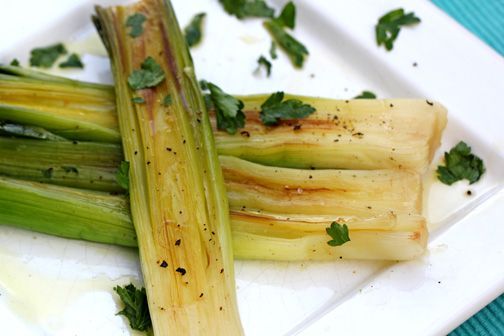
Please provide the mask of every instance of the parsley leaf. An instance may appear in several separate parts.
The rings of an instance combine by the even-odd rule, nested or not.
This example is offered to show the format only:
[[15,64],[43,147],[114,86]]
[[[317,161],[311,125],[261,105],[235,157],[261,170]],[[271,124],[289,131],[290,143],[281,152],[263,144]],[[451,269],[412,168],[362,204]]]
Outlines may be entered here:
[[126,26],[131,28],[129,34],[130,36],[135,38],[139,36],[143,33],[143,24],[146,20],[146,16],[140,13],[136,13],[131,15],[127,18],[126,25]]
[[354,97],[353,99],[376,99],[376,94],[370,91],[363,91],[362,93]]
[[326,243],[329,245],[332,246],[340,246],[344,244],[350,240],[348,228],[346,224],[342,225],[336,222],[332,222],[330,226],[326,228],[326,232],[332,239]]
[[282,25],[276,21],[272,20],[264,21],[264,26],[270,33],[273,38],[288,55],[295,67],[302,67],[305,58],[309,53],[306,47],[283,29]]
[[165,106],[170,106],[172,103],[172,99],[171,95],[166,95],[164,99],[163,98],[163,103],[161,103]]
[[217,86],[209,82],[203,82],[202,86],[206,86],[210,91],[210,100],[216,112],[217,126],[218,130],[224,130],[230,134],[235,134],[238,129],[243,127],[245,123],[245,116],[242,110],[244,106],[242,101],[224,92]]
[[114,287],[114,291],[118,294],[125,307],[124,309],[117,313],[117,315],[123,315],[128,319],[132,329],[142,331],[146,331],[151,328],[152,324],[149,313],[147,297],[145,288],[137,289],[132,283],[124,287],[118,286]]
[[398,36],[401,27],[413,25],[422,21],[412,12],[405,14],[404,9],[400,8],[399,9],[393,10],[382,16],[379,20],[375,28],[376,41],[379,46],[383,44],[388,52],[389,51],[392,50],[394,42]]
[[188,45],[190,47],[197,45],[201,40],[202,36],[202,27],[203,19],[205,18],[206,14],[207,13],[200,13],[196,15],[195,15],[189,24],[184,30],[185,38]]
[[14,59],[10,62],[10,66],[18,66],[19,68],[20,64],[20,63],[18,59]]
[[36,48],[31,51],[30,62],[30,66],[47,68],[51,67],[60,56],[67,53],[67,51],[65,47],[62,43],[58,43],[47,47],[40,48]]
[[466,179],[472,184],[478,181],[485,172],[485,168],[482,160],[471,152],[471,148],[465,142],[461,141],[448,152],[445,152],[444,156],[445,162],[445,166],[438,166],[437,172],[439,181],[445,184],[450,185],[460,180]]
[[80,58],[77,54],[73,53],[68,57],[68,59],[67,60],[59,64],[59,67],[62,68],[84,68],[84,64],[81,62]]
[[271,43],[271,44],[269,52],[270,56],[273,60],[276,59],[277,59],[276,44],[273,40]]
[[274,14],[274,9],[268,6],[264,0],[218,0],[223,6],[226,12],[231,15],[235,15],[237,18],[242,19],[248,17],[258,17],[273,18]]
[[122,161],[119,166],[119,168],[116,174],[116,180],[120,187],[121,187],[126,190],[129,190],[129,169],[130,165],[128,161]]
[[283,101],[284,96],[284,92],[276,92],[271,95],[261,106],[260,118],[263,123],[268,126],[276,125],[281,120],[299,119],[306,117],[316,111],[311,105],[305,104],[301,101],[296,99],[290,99]]
[[278,23],[281,27],[287,27],[291,29],[294,29],[295,25],[296,7],[292,2],[288,2],[284,7],[279,17],[275,18],[274,21]]
[[259,59],[257,60],[258,64],[258,69],[262,66],[264,66],[266,70],[267,76],[269,77],[271,73],[271,69],[272,65],[265,57],[261,55]]
[[145,103],[145,99],[142,97],[134,97],[131,99],[133,103],[141,104]]
[[141,65],[141,70],[134,70],[132,74],[128,78],[128,84],[132,89],[137,90],[156,86],[158,84],[165,78],[165,74],[162,68],[153,58],[149,56],[144,61]]

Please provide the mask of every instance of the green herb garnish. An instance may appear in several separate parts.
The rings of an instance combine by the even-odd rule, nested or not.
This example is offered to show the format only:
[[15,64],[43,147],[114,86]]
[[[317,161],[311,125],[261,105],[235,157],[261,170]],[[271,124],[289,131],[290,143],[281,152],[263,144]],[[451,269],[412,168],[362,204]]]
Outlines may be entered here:
[[219,0],[228,14],[233,15],[240,19],[251,17],[257,17],[272,18],[274,15],[274,9],[268,6],[264,0]]
[[280,25],[282,27],[287,27],[291,29],[294,29],[295,25],[296,9],[295,5],[291,2],[288,2],[284,7],[279,17],[278,17],[273,20]]
[[326,232],[332,239],[326,243],[329,245],[332,246],[340,246],[344,244],[349,241],[350,241],[348,228],[346,224],[342,225],[336,222],[332,222],[330,226],[326,228]]
[[305,58],[309,53],[306,47],[292,36],[285,31],[283,26],[276,21],[272,20],[269,20],[264,22],[265,27],[270,33],[273,38],[288,55],[295,67],[302,67],[304,62]]
[[130,326],[133,330],[146,331],[151,328],[152,324],[149,312],[147,297],[145,288],[137,289],[132,283],[124,287],[118,286],[114,287],[114,291],[118,294],[125,307],[124,309],[117,313],[117,315],[124,315],[129,320]]
[[217,128],[220,130],[224,130],[230,134],[235,134],[238,129],[243,127],[245,123],[245,116],[242,110],[244,106],[242,101],[224,92],[217,86],[209,82],[203,82],[203,86],[207,87],[210,92],[209,98],[212,104],[215,109],[217,122]]
[[132,89],[137,90],[156,86],[158,84],[165,78],[165,74],[162,68],[153,58],[149,56],[144,61],[141,65],[141,70],[134,70],[132,74],[128,78],[128,84]]
[[376,94],[370,91],[363,91],[362,93],[354,97],[354,99],[376,99]]
[[438,179],[445,184],[450,185],[460,180],[466,179],[472,184],[478,181],[485,172],[485,168],[482,160],[471,152],[471,148],[465,142],[461,141],[448,152],[444,153],[445,166],[438,166],[437,173]]
[[67,52],[66,48],[62,43],[58,43],[47,47],[40,48],[36,48],[31,51],[30,64],[32,66],[37,67],[50,68],[60,56],[66,54]]
[[305,104],[301,101],[297,99],[290,99],[283,101],[284,97],[284,92],[276,92],[271,95],[261,106],[260,118],[263,123],[268,126],[276,125],[281,120],[288,120],[304,118],[316,111],[310,104]]
[[84,68],[84,64],[82,62],[80,58],[77,54],[73,53],[68,57],[68,59],[67,60],[59,64],[59,67],[62,68]]
[[172,103],[172,99],[171,95],[166,95],[163,100],[163,105],[166,106],[170,106]]
[[20,66],[20,63],[18,59],[14,59],[10,62],[10,66]]
[[126,26],[131,28],[129,34],[130,36],[135,38],[139,36],[143,33],[143,24],[146,20],[146,16],[140,13],[136,13],[131,15],[127,18],[126,25]]
[[379,46],[383,44],[388,51],[392,50],[394,42],[398,36],[400,31],[401,27],[413,25],[422,21],[412,12],[405,14],[404,9],[400,8],[399,9],[393,10],[389,12],[380,18],[375,28],[376,41]]
[[265,57],[261,55],[257,61],[258,63],[258,69],[262,66],[264,66],[266,70],[267,76],[269,77],[271,73],[271,69],[272,65]]
[[202,27],[203,19],[205,18],[206,14],[207,13],[200,13],[196,15],[195,15],[189,24],[184,30],[185,38],[188,45],[190,47],[197,45],[201,40],[202,36]]
[[116,180],[120,187],[121,187],[126,190],[129,190],[129,169],[130,165],[128,161],[122,161],[119,166],[119,168],[116,174]]

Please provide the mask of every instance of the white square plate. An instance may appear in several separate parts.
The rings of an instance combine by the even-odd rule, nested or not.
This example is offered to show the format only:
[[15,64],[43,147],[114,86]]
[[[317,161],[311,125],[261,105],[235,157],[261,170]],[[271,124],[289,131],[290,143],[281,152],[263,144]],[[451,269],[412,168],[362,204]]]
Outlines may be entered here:
[[[298,17],[294,34],[309,48],[310,56],[302,70],[295,70],[282,52],[274,62],[271,79],[255,71],[258,57],[269,53],[270,39],[259,20],[239,21],[225,13],[216,0],[173,0],[180,22],[184,26],[195,13],[207,12],[203,43],[192,50],[198,76],[218,84],[226,91],[236,93],[268,93],[279,90],[288,92],[337,98],[350,98],[364,90],[372,90],[380,97],[412,97],[436,99],[449,109],[449,122],[443,138],[443,144],[425,178],[425,214],[429,220],[432,233],[427,254],[418,260],[402,263],[346,261],[316,263],[236,261],[236,273],[240,311],[247,335],[365,335],[369,334],[408,335],[444,334],[448,332],[504,291],[504,187],[504,113],[502,101],[504,89],[504,60],[427,1],[375,0],[346,1],[340,0],[296,1]],[[118,335],[139,334],[131,331],[123,318],[115,315],[120,305],[112,290],[115,285],[142,282],[135,250],[52,237],[2,226],[0,230],[0,324],[5,335]],[[6,63],[16,56],[26,66],[30,49],[64,40],[69,50],[83,54],[85,70],[66,70],[57,72],[77,79],[111,82],[107,59],[89,20],[95,3],[108,4],[112,1],[90,0],[12,1],[0,0],[3,16],[1,22],[0,62]],[[460,140],[466,141],[485,162],[487,171],[481,181],[470,186],[463,182],[448,187],[436,181],[433,175],[441,154]],[[377,47],[374,38],[374,26],[380,15],[399,7],[415,12],[423,21],[415,27],[403,28],[392,52]],[[286,1],[271,1],[278,9]],[[473,197],[464,195],[469,188]]]

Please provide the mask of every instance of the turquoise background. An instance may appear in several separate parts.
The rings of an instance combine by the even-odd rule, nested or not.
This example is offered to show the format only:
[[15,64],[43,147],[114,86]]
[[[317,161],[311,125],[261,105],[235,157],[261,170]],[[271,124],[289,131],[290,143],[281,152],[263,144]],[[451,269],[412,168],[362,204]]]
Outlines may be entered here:
[[[504,55],[504,0],[432,0],[435,4],[480,38],[488,44],[501,55]],[[465,322],[455,330],[448,335],[450,336],[504,336],[504,293],[502,295]]]

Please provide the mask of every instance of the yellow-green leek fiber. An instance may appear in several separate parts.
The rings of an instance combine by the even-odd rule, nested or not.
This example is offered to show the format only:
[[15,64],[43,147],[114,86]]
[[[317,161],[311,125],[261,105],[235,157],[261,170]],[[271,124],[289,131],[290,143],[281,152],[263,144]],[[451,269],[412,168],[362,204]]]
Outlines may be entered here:
[[[118,116],[125,159],[130,163],[130,188],[129,193],[132,218],[138,238],[141,266],[155,335],[243,335],[237,307],[233,265],[233,256],[227,197],[208,116],[194,72],[193,64],[170,2],[158,0],[145,0],[129,6],[103,8],[97,6],[95,23],[110,54],[115,83]],[[164,72],[164,79],[154,87],[133,91],[128,85],[128,78],[148,57],[152,57]],[[135,13],[144,14],[143,33],[137,37],[130,36],[125,21]],[[133,97],[143,97],[145,104],[132,103]],[[162,103],[168,94],[171,98],[171,105]]]

